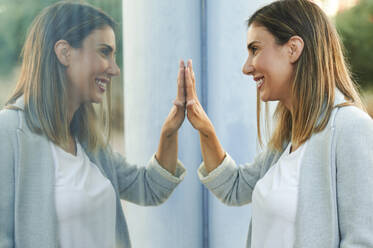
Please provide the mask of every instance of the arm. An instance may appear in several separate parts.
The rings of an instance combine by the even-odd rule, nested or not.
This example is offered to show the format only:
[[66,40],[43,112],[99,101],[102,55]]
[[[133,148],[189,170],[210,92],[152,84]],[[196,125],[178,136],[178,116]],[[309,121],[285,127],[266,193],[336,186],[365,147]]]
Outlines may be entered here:
[[159,164],[154,155],[151,158],[146,167],[144,166],[140,166],[128,163],[124,157],[118,153],[109,152],[111,153],[110,159],[114,169],[114,177],[116,178],[120,197],[125,200],[132,202],[136,204],[145,206],[154,205],[158,205],[164,202],[170,195],[176,187],[183,179],[185,175],[185,170],[180,161],[177,162],[175,171],[175,175],[173,175],[166,170]]
[[14,246],[14,188],[15,190],[14,181],[14,149],[10,134],[8,130],[3,127],[3,118],[0,118],[0,183],[0,247],[9,248]]
[[172,174],[175,174],[177,160],[178,146],[178,130],[183,122],[185,118],[185,93],[184,89],[185,85],[184,74],[184,62],[180,61],[179,65],[179,69],[177,81],[178,88],[177,92],[177,96],[174,102],[174,106],[173,106],[162,127],[161,135],[159,144],[157,152],[155,156],[160,165],[165,169]]
[[216,197],[226,205],[239,206],[251,203],[253,190],[257,182],[260,178],[262,168],[266,161],[271,160],[272,156],[267,152],[263,152],[256,157],[253,163],[237,166],[234,160],[227,154],[222,163],[214,170],[210,173],[207,172],[204,162],[203,162],[198,170],[198,174],[201,181]]
[[225,156],[225,153],[219,141],[212,124],[200,103],[196,91],[196,84],[191,60],[189,60],[188,65],[185,71],[185,77],[187,108],[187,115],[188,119],[194,128],[198,130],[200,135],[200,142],[202,155],[205,166],[207,172],[210,172],[217,168],[219,164],[221,164]]
[[264,158],[266,158],[266,153],[261,154],[256,158],[254,163],[238,167],[234,161],[229,155],[225,153],[219,141],[212,124],[200,103],[197,96],[195,79],[191,61],[188,61],[188,66],[185,72],[185,76],[187,99],[187,115],[188,119],[194,128],[198,130],[200,135],[200,142],[203,161],[198,171],[198,174],[201,181],[214,195],[224,203],[228,205],[242,205],[251,202],[252,192],[257,181],[260,177],[261,168],[264,163]]
[[162,127],[159,144],[157,152],[150,160],[146,167],[141,167],[127,163],[123,157],[118,154],[113,155],[113,162],[118,181],[119,191],[120,197],[124,199],[140,205],[157,205],[163,203],[170,195],[174,189],[182,180],[185,174],[185,169],[177,158],[178,148],[178,131],[185,117],[185,103],[184,80],[184,62],[180,60],[177,83],[178,85],[177,96],[173,106]]
[[[340,124],[336,131],[336,153],[337,175],[337,199],[339,226],[341,238],[340,244],[340,248],[373,247],[373,183],[373,121],[366,115],[362,115],[360,111],[353,107],[344,107],[339,112],[346,111],[344,114],[338,113],[337,117]],[[345,119],[338,118],[338,115],[344,116]]]

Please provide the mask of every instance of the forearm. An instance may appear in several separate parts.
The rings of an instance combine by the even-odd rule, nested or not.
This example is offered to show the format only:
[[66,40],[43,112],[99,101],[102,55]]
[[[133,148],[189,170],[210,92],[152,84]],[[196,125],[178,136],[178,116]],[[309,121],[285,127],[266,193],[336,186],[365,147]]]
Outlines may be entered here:
[[200,142],[202,155],[204,162],[206,170],[209,173],[219,166],[221,164],[225,157],[225,153],[219,141],[214,129],[212,128],[208,131],[206,131],[200,132]]
[[158,150],[156,154],[156,158],[161,166],[169,172],[174,175],[175,175],[177,162],[178,144],[178,132],[176,131],[171,135],[167,136],[164,131],[161,134],[160,141],[158,146]]

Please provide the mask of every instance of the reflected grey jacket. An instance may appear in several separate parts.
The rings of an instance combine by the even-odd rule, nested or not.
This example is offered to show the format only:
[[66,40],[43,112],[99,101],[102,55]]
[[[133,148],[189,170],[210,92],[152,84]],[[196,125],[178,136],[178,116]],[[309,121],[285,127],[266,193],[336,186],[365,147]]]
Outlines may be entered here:
[[[23,110],[0,110],[0,248],[16,247],[25,248],[49,248],[58,247],[57,221],[54,197],[54,185],[55,177],[52,153],[46,137],[34,133],[27,127]],[[131,165],[120,155],[111,151],[110,148],[100,150],[96,155],[87,151],[87,147],[83,144],[84,148],[90,159],[111,182],[116,193],[116,247],[125,248],[131,247],[126,221],[121,207],[120,198],[141,205],[156,205],[165,201],[183,178],[186,172],[179,160],[175,177],[158,164],[153,155],[147,167]],[[23,109],[23,98],[19,98],[15,104],[16,107]]]
[[[300,170],[298,201],[295,225],[295,248],[373,248],[373,121],[366,113],[356,107],[350,106],[347,107],[336,107],[333,111],[327,127],[321,132],[312,135],[306,148]],[[238,206],[250,203],[252,199],[252,192],[258,180],[263,177],[270,167],[276,163],[283,151],[278,152],[267,150],[257,156],[253,163],[238,166],[228,154],[220,166],[208,174],[202,162],[198,172],[200,179],[210,191],[225,204]],[[335,105],[344,102],[343,95],[337,91]],[[251,248],[251,221],[247,241],[247,247]]]

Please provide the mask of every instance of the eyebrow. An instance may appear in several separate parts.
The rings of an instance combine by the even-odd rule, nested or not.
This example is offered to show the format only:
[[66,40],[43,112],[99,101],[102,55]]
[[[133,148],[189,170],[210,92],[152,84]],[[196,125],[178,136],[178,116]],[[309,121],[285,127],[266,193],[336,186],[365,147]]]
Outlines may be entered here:
[[100,44],[99,45],[99,46],[103,46],[108,49],[109,49],[110,52],[113,52],[113,50],[115,54],[115,49],[109,45],[102,43]]
[[253,49],[254,44],[257,43],[261,43],[258,41],[254,41],[252,42],[247,45],[247,49],[250,50],[252,47]]

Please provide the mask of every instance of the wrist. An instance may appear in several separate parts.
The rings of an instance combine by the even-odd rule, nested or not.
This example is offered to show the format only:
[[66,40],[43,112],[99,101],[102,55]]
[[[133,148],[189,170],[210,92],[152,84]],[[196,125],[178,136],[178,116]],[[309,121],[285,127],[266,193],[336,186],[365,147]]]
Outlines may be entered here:
[[199,130],[200,137],[201,136],[207,138],[211,137],[216,136],[214,128],[212,124],[210,122],[209,125],[207,125]]
[[161,133],[161,138],[168,139],[172,138],[176,136],[177,136],[178,132],[178,130],[174,130],[165,128],[162,128]]

